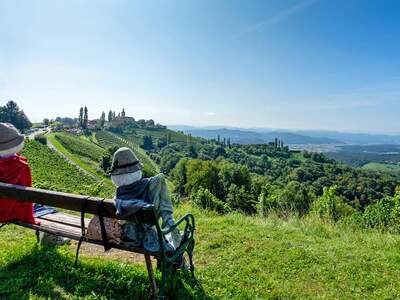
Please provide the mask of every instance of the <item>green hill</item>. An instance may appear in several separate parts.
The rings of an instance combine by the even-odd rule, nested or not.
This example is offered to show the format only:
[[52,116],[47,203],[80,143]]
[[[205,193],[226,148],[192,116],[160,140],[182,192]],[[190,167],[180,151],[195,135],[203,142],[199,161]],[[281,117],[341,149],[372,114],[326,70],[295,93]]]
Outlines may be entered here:
[[[346,167],[319,154],[289,152],[288,148],[275,145],[231,145],[221,142],[186,138],[147,150],[141,148],[137,133],[99,131],[93,136],[75,136],[59,133],[49,136],[72,160],[97,177],[101,178],[93,167],[98,161],[97,157],[111,146],[130,146],[145,164],[155,172],[160,168],[167,173],[172,183],[171,188],[176,194],[175,214],[177,218],[189,211],[195,215],[197,223],[195,259],[198,284],[194,284],[184,272],[173,278],[167,293],[171,299],[272,299],[337,298],[353,299],[364,298],[400,298],[400,261],[397,211],[400,206],[399,197],[394,195],[398,180],[393,176]],[[0,230],[0,299],[144,299],[147,295],[148,282],[144,264],[130,261],[129,255],[107,255],[99,258],[94,250],[84,251],[81,266],[73,268],[74,245],[51,249],[36,246],[33,232],[10,225]],[[34,187],[111,198],[114,194],[114,188],[109,179],[97,180],[67,162],[57,153],[37,142],[28,142],[23,152],[31,164]],[[157,135],[150,135],[155,141]]]
[[[202,211],[188,203],[183,202],[175,208],[177,217],[188,211],[194,212],[197,222],[195,260],[199,285],[194,285],[186,275],[182,274],[176,279],[174,287],[167,292],[171,299],[229,299],[328,298],[355,299],[360,298],[391,299],[400,297],[400,284],[397,279],[400,275],[399,235],[369,231],[364,231],[339,224],[333,225],[312,217],[300,219],[295,217],[284,220],[271,216],[267,219],[233,212],[222,216],[209,211]],[[74,246],[63,246],[55,249],[36,247],[34,232],[14,226],[7,226],[0,231],[0,295],[2,299],[141,299],[147,296],[147,276],[144,263],[129,263],[127,258],[114,259],[107,257],[98,258],[89,252],[83,252],[81,266],[73,268]],[[107,185],[100,185],[93,189],[86,188],[96,184],[75,168],[70,166],[54,152],[35,142],[30,142],[24,152],[32,166],[35,186],[71,192],[108,195],[112,192]]]

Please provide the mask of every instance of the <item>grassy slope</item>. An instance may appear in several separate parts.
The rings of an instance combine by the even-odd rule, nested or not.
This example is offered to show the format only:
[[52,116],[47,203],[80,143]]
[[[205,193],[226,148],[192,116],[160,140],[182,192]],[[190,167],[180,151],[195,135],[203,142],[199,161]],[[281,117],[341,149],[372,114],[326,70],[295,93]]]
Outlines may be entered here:
[[[400,255],[398,250],[400,238],[396,236],[371,232],[352,231],[348,228],[334,227],[311,220],[301,221],[296,219],[285,221],[275,219],[263,220],[236,214],[222,216],[201,212],[190,206],[185,204],[178,208],[178,215],[188,210],[195,213],[198,225],[196,250],[195,256],[200,287],[194,287],[184,275],[178,281],[179,288],[168,292],[175,300],[178,292],[181,298],[191,298],[202,299],[208,297],[215,299],[318,298],[339,298],[343,299],[360,298],[400,298]],[[143,298],[147,287],[147,281],[144,265],[89,258],[83,258],[83,265],[77,270],[73,268],[73,249],[64,246],[58,250],[35,249],[34,233],[14,227],[1,231],[0,248],[5,250],[0,253],[0,294],[7,298],[21,299],[29,292],[34,296],[53,296],[61,292],[66,300],[85,296],[88,299],[111,298],[130,299],[125,291],[131,287],[135,297]],[[36,276],[33,281],[29,275],[32,271]]]
[[128,147],[134,150],[140,161],[146,165],[154,172],[159,172],[159,168],[157,164],[147,155],[145,151],[132,141],[128,141],[124,138],[114,133],[107,131],[101,131],[96,133],[96,139],[99,143],[101,145],[105,148],[113,145],[117,145],[119,147]]
[[46,136],[48,139],[55,148],[63,154],[69,159],[75,163],[83,169],[97,176],[106,181],[109,181],[109,178],[105,176],[104,175],[99,169],[99,163],[91,160],[89,158],[74,154],[70,152],[56,139],[54,134],[50,134]]
[[[343,299],[358,298],[400,298],[400,265],[400,236],[373,232],[364,232],[347,227],[333,226],[311,218],[303,220],[293,219],[287,221],[271,218],[266,220],[256,217],[248,217],[238,214],[218,216],[211,212],[202,212],[188,204],[181,204],[176,211],[177,217],[190,210],[195,214],[197,225],[195,258],[200,286],[194,286],[184,275],[176,282],[177,286],[168,292],[172,299],[207,298],[217,299],[314,298],[339,298]],[[144,265],[83,256],[82,264],[77,270],[73,266],[74,248],[66,246],[56,249],[44,249],[35,246],[34,232],[13,226],[0,230],[0,299],[43,299],[49,298],[76,299],[143,299],[147,291],[147,277]],[[32,165],[35,184],[44,182],[54,187],[73,186],[80,192],[86,192],[85,181],[90,180],[78,172],[67,169],[73,182],[69,184],[63,176],[54,176],[62,169],[67,168],[64,161],[43,146],[33,143],[37,149],[27,149],[24,154],[28,156]],[[45,172],[46,166],[56,168],[51,172]],[[48,161],[42,158],[48,156],[52,158]]]

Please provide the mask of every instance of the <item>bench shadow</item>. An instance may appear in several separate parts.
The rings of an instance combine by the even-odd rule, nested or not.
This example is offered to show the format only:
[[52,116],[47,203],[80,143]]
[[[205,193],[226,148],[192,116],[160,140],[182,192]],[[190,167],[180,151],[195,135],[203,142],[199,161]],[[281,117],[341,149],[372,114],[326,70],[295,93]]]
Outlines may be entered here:
[[[147,274],[144,266],[136,268],[114,261],[105,263],[99,260],[88,263],[84,262],[75,267],[72,257],[63,254],[55,247],[43,247],[36,245],[30,253],[0,268],[0,299],[21,300],[28,300],[34,296],[46,299],[78,299],[82,298],[89,299],[148,299],[149,285]],[[193,280],[187,272],[181,272],[170,277],[166,293],[167,299],[216,299],[207,296],[199,283]]]

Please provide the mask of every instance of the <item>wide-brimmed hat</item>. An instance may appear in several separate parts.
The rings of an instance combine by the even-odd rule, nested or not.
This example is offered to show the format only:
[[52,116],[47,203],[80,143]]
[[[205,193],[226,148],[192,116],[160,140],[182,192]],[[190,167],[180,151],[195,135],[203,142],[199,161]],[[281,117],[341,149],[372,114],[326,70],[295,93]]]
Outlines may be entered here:
[[21,134],[12,124],[8,123],[0,123],[0,156],[8,155],[13,154],[18,152],[23,149],[22,148],[24,143],[24,135]]
[[137,171],[142,169],[142,165],[132,150],[126,147],[123,147],[118,149],[115,153],[113,157],[112,166],[111,170],[109,174],[112,175],[119,175],[136,172]]

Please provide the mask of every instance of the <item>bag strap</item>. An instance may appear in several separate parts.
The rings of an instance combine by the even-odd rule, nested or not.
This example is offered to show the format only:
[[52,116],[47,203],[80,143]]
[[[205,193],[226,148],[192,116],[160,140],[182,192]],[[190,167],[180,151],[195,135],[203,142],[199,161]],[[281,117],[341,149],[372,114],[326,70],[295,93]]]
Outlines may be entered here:
[[85,198],[81,205],[81,236],[78,242],[76,253],[75,264],[75,266],[77,266],[79,253],[82,242],[84,241],[86,237],[85,218],[85,213],[87,206],[87,202],[90,197],[86,197],[88,198]]
[[105,252],[106,251],[110,250],[112,248],[108,242],[107,234],[104,222],[103,212],[104,206],[104,200],[106,199],[103,199],[99,201],[98,202],[97,210],[100,223],[102,240],[103,242]]

